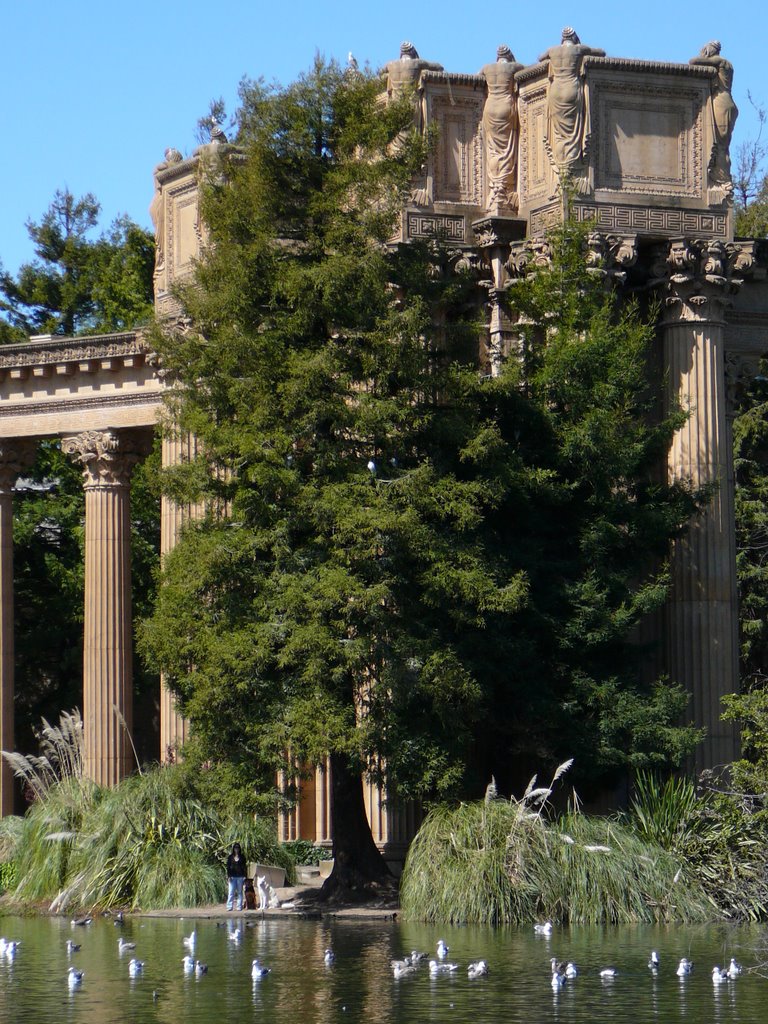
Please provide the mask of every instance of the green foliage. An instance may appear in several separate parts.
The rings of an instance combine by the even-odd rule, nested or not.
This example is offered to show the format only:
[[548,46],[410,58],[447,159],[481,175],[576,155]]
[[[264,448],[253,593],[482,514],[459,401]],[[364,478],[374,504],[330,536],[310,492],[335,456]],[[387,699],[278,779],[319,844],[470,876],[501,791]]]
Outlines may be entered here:
[[438,922],[490,924],[524,924],[542,917],[565,922],[590,924],[705,920],[713,911],[694,878],[681,867],[681,862],[655,845],[644,841],[616,819],[587,817],[575,809],[556,819],[543,814],[552,787],[534,789],[534,779],[523,798],[437,807],[429,813],[410,849],[401,882],[401,903],[406,917]]
[[754,196],[751,196],[749,202],[737,209],[735,221],[735,233],[738,238],[764,238],[768,236],[768,176],[765,176],[759,185]]
[[0,862],[0,895],[1,895],[15,888],[18,878],[18,870],[15,862]]
[[223,816],[203,804],[178,766],[161,766],[126,779],[112,790],[101,789],[70,779],[54,784],[31,806],[15,838],[14,853],[19,875],[14,897],[23,900],[52,900],[55,909],[70,905],[156,909],[191,906],[215,902],[223,898],[226,889],[224,863],[233,841],[239,841],[248,860],[283,865],[292,878],[293,861],[275,838],[274,818]]
[[732,794],[706,790],[698,794],[692,781],[685,778],[668,779],[662,783],[651,773],[640,773],[635,782],[636,794],[628,813],[628,823],[644,841],[658,844],[685,864],[687,873],[697,881],[714,907],[725,916],[735,919],[761,920],[768,912],[768,832],[766,819],[755,816],[749,803]]
[[311,865],[315,866],[319,865],[320,861],[328,858],[329,854],[328,848],[316,846],[310,841],[306,840],[295,840],[281,844],[283,848],[296,865]]
[[107,231],[94,241],[90,237],[97,225],[101,206],[91,193],[79,199],[67,189],[57,191],[41,222],[27,222],[27,229],[35,251],[35,260],[22,266],[15,278],[7,272],[0,273],[0,310],[4,313],[7,326],[3,340],[13,340],[24,335],[43,333],[70,335],[131,328],[151,318],[153,295],[154,242],[151,236],[125,217],[118,218]]

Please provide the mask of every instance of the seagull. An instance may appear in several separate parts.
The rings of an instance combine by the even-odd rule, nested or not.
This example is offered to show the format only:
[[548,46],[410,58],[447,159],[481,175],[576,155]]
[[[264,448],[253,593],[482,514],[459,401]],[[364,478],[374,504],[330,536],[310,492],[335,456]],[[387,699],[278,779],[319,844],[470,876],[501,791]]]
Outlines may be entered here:
[[68,982],[70,989],[77,987],[83,982],[84,972],[71,966],[68,970]]
[[192,973],[195,969],[195,961],[192,956],[186,955],[182,960],[183,968],[185,973]]
[[85,916],[85,917],[73,919],[71,921],[71,926],[86,926],[91,924],[93,920],[91,916]]
[[391,964],[394,978],[398,979],[417,972],[417,967],[407,959],[406,960],[396,961],[392,961]]
[[725,982],[729,979],[728,969],[722,969],[718,966],[714,966],[712,970],[712,980],[714,984],[719,984]]
[[657,951],[653,950],[650,955],[648,963],[648,967],[653,971],[657,971],[660,966],[660,959]]
[[191,951],[194,951],[195,946],[196,942],[196,930],[193,930],[189,936],[183,937],[183,945]]
[[116,916],[113,922],[115,926],[120,926],[124,925],[124,916],[123,911],[119,911]]
[[121,936],[118,940],[118,949],[119,955],[127,951],[135,950],[136,946],[135,942],[126,941]]
[[605,980],[609,980],[615,978],[618,973],[617,969],[612,967],[608,967],[603,969],[599,972],[601,978]]
[[458,964],[446,962],[439,963],[435,960],[430,960],[429,967],[430,975],[435,976],[439,974],[449,974],[456,971],[458,968]]
[[236,943],[240,942],[242,938],[242,931],[239,927],[233,931],[228,933],[227,937],[229,941]]
[[565,976],[566,964],[565,962],[558,962],[554,956],[550,960],[552,974],[559,974]]
[[324,963],[329,966],[335,962],[335,954],[331,948],[327,948],[324,952]]
[[15,957],[18,947],[20,944],[20,940],[8,940],[5,945],[4,952],[7,958],[12,959]]
[[567,962],[565,969],[565,978],[575,978],[578,974],[578,970],[576,966],[573,962]]
[[554,991],[558,991],[564,984],[566,979],[564,975],[557,973],[553,973],[551,977],[551,986]]
[[539,935],[550,936],[553,928],[552,922],[549,920],[543,923],[534,923],[534,933]]
[[729,966],[727,969],[727,973],[729,978],[734,979],[742,973],[743,969],[741,965],[733,958],[731,958]]
[[447,956],[449,952],[449,948],[442,938],[437,941],[437,946],[436,950],[438,958],[443,959]]
[[676,972],[677,976],[682,978],[691,973],[693,969],[693,962],[686,958],[682,958],[679,963]]
[[208,965],[198,960],[195,963],[195,973],[198,975],[202,975],[208,972]]
[[421,961],[428,959],[428,954],[424,952],[420,952],[416,950],[412,950],[410,954],[410,960],[411,964],[416,965]]
[[135,977],[141,974],[146,963],[134,958],[132,958],[129,963],[129,974],[131,977]]
[[254,980],[261,979],[270,973],[271,969],[263,966],[258,959],[252,959],[252,966],[251,975]]
[[488,966],[486,961],[482,959],[471,963],[468,966],[467,972],[470,979],[486,976],[488,973]]
[[81,950],[81,944],[76,944],[72,939],[66,941],[66,946],[68,954],[70,955]]

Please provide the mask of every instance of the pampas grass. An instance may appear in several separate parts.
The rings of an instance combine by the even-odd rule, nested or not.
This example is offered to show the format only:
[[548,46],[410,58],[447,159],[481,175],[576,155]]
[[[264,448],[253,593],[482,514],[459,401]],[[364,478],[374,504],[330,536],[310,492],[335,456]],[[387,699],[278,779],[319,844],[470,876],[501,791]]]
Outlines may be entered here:
[[588,817],[575,809],[557,818],[550,817],[548,805],[553,786],[567,768],[568,763],[558,768],[550,785],[538,787],[534,777],[521,799],[492,799],[450,808],[442,805],[430,811],[409,851],[401,882],[401,901],[404,917],[435,922],[486,924],[522,924],[543,918],[576,923],[615,923],[707,920],[714,910],[700,886],[682,870],[680,861],[654,844],[647,843],[615,818]]

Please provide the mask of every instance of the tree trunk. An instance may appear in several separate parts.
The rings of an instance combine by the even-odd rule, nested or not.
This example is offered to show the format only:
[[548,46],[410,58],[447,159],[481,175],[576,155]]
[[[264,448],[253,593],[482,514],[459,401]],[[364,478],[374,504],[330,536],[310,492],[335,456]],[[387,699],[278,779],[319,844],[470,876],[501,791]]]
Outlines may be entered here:
[[331,779],[331,816],[333,832],[333,849],[334,865],[332,873],[322,886],[321,899],[349,894],[359,898],[366,894],[373,896],[391,888],[394,880],[380,852],[374,843],[365,809],[362,776],[352,768],[344,754],[330,753]]

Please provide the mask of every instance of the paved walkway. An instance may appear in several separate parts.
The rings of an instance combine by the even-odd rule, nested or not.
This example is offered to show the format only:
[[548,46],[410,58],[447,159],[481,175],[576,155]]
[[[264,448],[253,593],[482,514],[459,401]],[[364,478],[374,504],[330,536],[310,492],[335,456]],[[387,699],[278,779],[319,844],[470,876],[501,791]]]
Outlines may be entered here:
[[320,885],[318,881],[313,883],[280,888],[276,890],[281,907],[263,910],[227,911],[225,904],[219,904],[189,908],[142,911],[135,912],[131,916],[154,918],[218,919],[225,920],[241,919],[252,920],[264,917],[275,919],[308,918],[327,918],[382,920],[394,920],[399,914],[399,904],[396,898],[355,906],[327,906],[317,901],[316,896]]

